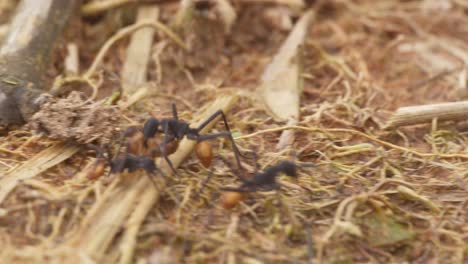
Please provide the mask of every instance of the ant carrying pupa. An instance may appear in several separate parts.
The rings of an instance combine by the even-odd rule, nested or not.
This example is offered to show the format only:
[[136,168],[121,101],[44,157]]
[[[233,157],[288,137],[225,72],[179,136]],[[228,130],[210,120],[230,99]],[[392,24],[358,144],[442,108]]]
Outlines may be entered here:
[[110,151],[107,152],[107,158],[102,149],[94,145],[88,144],[87,147],[95,151],[97,155],[96,161],[92,168],[88,174],[88,179],[96,179],[104,174],[105,168],[107,166],[111,167],[110,168],[109,174],[114,173],[122,173],[126,171],[130,173],[134,172],[142,168],[157,189],[157,185],[152,177],[156,176],[158,172],[163,176],[167,176],[156,165],[154,160],[152,158],[145,156],[140,156],[125,152],[124,154],[116,158],[112,159],[111,156]]
[[255,168],[255,172],[252,177],[238,176],[242,183],[237,187],[224,187],[220,189],[224,192],[221,198],[223,206],[226,210],[232,208],[245,198],[246,193],[261,191],[265,191],[280,190],[281,186],[277,181],[277,177],[282,174],[290,177],[297,178],[298,176],[298,169],[308,167],[315,167],[315,165],[311,163],[302,163],[298,164],[292,161],[287,160],[278,162],[277,164],[266,168],[263,172],[258,172],[258,167],[256,163],[256,156],[254,152]]
[[[241,155],[234,141],[225,114],[221,109],[217,111],[209,117],[200,125],[196,128],[191,128],[189,123],[178,118],[176,105],[172,103],[172,118],[167,118],[159,119],[152,117],[145,122],[142,129],[131,127],[124,133],[118,152],[125,138],[129,138],[126,145],[129,153],[143,153],[151,157],[163,157],[166,161],[174,173],[177,174],[173,165],[168,156],[178,149],[179,141],[185,138],[196,141],[195,153],[204,167],[209,167],[213,157],[211,146],[208,140],[220,137],[228,137],[231,142],[238,168],[242,170],[241,164],[239,156]],[[218,117],[222,118],[226,131],[216,133],[200,135],[200,131],[204,129],[211,122]],[[162,134],[163,138],[161,139],[156,138],[156,134]]]

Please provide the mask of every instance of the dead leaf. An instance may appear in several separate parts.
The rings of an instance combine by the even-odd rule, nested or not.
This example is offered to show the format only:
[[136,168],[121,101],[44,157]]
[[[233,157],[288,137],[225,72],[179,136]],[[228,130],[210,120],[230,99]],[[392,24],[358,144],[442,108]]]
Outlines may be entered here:
[[314,16],[314,11],[307,11],[296,24],[293,30],[279,51],[265,70],[261,79],[262,83],[258,88],[259,93],[267,108],[275,118],[282,119],[289,119],[298,120],[299,116],[299,98],[301,91],[299,79],[299,64],[296,58],[299,51],[300,46],[304,41],[309,23]]
[[415,234],[409,227],[400,223],[396,219],[389,215],[381,216],[374,214],[362,219],[362,225],[367,227],[366,230],[366,236],[369,243],[374,246],[384,246],[391,245],[407,240],[414,238]]

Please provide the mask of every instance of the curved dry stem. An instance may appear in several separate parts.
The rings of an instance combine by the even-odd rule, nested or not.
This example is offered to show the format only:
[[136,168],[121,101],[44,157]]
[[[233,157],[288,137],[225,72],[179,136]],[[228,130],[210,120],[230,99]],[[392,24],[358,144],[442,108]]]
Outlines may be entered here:
[[108,51],[113,44],[125,37],[128,36],[135,31],[141,28],[147,27],[151,27],[161,31],[164,33],[183,49],[186,50],[187,48],[182,40],[173,32],[169,28],[163,24],[159,22],[155,21],[149,22],[143,22],[132,25],[121,29],[109,39],[106,42],[102,47],[95,58],[92,64],[83,76],[85,78],[90,78],[94,73]]

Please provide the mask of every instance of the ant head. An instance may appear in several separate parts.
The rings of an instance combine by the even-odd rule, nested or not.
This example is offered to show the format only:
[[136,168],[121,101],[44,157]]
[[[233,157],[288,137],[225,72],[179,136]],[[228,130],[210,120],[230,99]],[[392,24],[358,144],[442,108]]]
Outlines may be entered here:
[[282,161],[279,165],[282,169],[283,173],[287,175],[292,177],[296,177],[298,176],[297,171],[297,167],[295,163],[290,161]]
[[157,132],[160,124],[159,120],[155,118],[149,118],[145,123],[143,129],[144,140],[145,142],[150,138],[154,136]]

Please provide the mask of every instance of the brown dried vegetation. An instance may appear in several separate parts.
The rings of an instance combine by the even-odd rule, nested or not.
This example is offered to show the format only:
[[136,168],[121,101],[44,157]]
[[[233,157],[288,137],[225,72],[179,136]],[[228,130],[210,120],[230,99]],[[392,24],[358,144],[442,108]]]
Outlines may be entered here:
[[[468,263],[468,142],[466,122],[437,122],[387,131],[382,129],[391,112],[402,106],[461,100],[467,95],[466,66],[468,55],[468,5],[462,0],[396,1],[392,0],[314,1],[315,18],[310,25],[303,48],[301,77],[304,81],[300,104],[301,117],[297,125],[285,126],[286,122],[274,120],[257,101],[255,91],[263,71],[288,35],[288,21],[294,23],[303,11],[286,5],[297,1],[232,1],[238,16],[229,34],[200,30],[181,31],[184,41],[190,41],[201,53],[185,52],[173,42],[173,38],[158,31],[149,65],[146,95],[117,111],[115,124],[93,121],[96,127],[117,128],[140,124],[151,115],[170,116],[170,102],[175,101],[181,110],[180,117],[186,120],[200,117],[199,107],[206,110],[219,97],[235,94],[239,99],[229,112],[228,117],[240,149],[256,151],[262,169],[283,159],[292,159],[289,149],[279,151],[275,149],[281,132],[287,129],[295,130],[294,151],[297,160],[315,163],[318,168],[301,172],[297,182],[282,177],[280,193],[268,192],[243,195],[219,192],[220,187],[238,185],[237,171],[216,160],[217,155],[233,161],[233,153],[223,140],[212,141],[215,155],[210,168],[213,174],[210,181],[202,183],[209,173],[195,157],[181,162],[194,148],[184,141],[179,148],[188,152],[174,154],[180,177],[162,180],[158,192],[144,177],[134,182],[124,175],[87,180],[93,155],[86,156],[84,167],[78,150],[62,149],[56,140],[36,137],[26,129],[13,131],[2,138],[0,149],[0,258],[2,263],[59,263],[65,259],[85,263],[141,263],[215,263],[321,263]],[[127,42],[123,41],[112,45],[95,75],[102,81],[97,98],[108,96],[117,90]],[[95,32],[72,40],[78,44],[83,67],[89,67],[97,51],[90,44],[101,35]],[[128,5],[92,18],[84,18],[79,30],[94,28],[112,17],[116,18],[129,10]],[[62,150],[64,154],[32,172],[25,172],[24,164],[42,164],[39,158],[51,145]],[[179,5],[170,2],[160,4],[160,21],[168,26]],[[190,22],[192,28],[219,18],[203,10],[204,21]],[[52,127],[48,132],[71,134],[68,124],[63,129]],[[247,171],[255,171],[251,160],[244,159]],[[229,109],[232,101],[215,107]],[[94,139],[92,131],[85,138]]]

